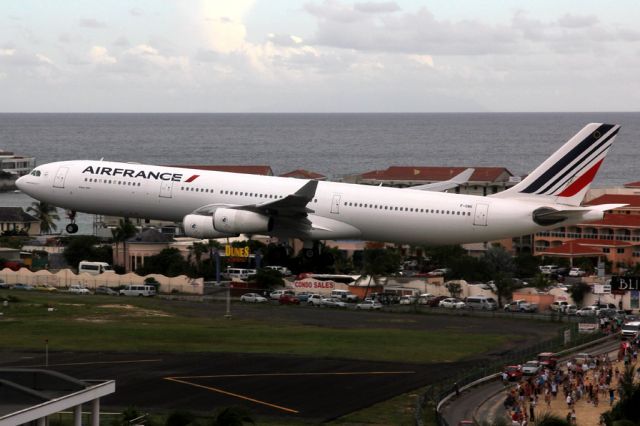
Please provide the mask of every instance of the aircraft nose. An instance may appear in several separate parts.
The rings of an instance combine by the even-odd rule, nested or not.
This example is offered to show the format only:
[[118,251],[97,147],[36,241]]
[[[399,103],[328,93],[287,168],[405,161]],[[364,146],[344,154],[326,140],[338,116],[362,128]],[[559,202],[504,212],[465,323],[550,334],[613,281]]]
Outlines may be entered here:
[[18,178],[15,183],[16,186],[19,190],[24,191],[24,184],[26,177],[27,176],[23,176],[19,178]]

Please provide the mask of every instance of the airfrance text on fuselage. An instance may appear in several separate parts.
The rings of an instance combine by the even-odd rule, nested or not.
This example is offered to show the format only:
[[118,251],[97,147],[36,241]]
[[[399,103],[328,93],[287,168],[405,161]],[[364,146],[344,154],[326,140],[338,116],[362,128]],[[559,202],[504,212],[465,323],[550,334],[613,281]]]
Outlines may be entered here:
[[118,176],[135,178],[154,179],[159,180],[179,182],[182,180],[183,174],[165,172],[165,173],[150,171],[137,171],[133,169],[128,169],[105,167],[100,167],[94,168],[93,166],[89,166],[84,169],[82,173],[89,173],[95,175]]

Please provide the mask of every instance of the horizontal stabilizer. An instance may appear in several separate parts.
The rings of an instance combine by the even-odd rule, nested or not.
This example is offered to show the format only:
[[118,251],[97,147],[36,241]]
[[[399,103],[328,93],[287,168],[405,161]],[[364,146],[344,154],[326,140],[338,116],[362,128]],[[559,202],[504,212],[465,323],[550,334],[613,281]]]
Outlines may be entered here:
[[568,209],[558,209],[547,207],[543,207],[538,209],[533,212],[533,220],[538,224],[544,226],[549,226],[558,224],[566,220],[593,221],[601,220],[604,216],[604,212],[608,211],[626,206],[626,204],[603,204],[586,207],[580,207]]
[[427,184],[414,186],[409,189],[440,192],[455,188],[459,186],[468,182],[473,173],[474,173],[475,169],[471,168],[467,168],[461,173],[446,181],[438,182]]

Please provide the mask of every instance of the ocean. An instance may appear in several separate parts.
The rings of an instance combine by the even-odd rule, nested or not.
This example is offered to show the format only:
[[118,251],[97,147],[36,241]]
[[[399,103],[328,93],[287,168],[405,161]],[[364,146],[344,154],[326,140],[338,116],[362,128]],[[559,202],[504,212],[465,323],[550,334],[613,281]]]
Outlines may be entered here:
[[[593,186],[613,186],[640,179],[636,167],[640,162],[640,153],[636,145],[640,138],[640,113],[443,113],[439,114],[0,114],[0,149],[36,157],[38,164],[69,159],[99,159],[157,164],[270,165],[276,175],[300,168],[324,174],[331,179],[395,165],[416,166],[488,166],[505,167],[517,175],[527,174],[588,122],[609,122],[623,125],[619,135]],[[23,194],[0,193],[0,205],[29,205],[33,200]],[[85,225],[81,223],[81,232],[91,232]]]

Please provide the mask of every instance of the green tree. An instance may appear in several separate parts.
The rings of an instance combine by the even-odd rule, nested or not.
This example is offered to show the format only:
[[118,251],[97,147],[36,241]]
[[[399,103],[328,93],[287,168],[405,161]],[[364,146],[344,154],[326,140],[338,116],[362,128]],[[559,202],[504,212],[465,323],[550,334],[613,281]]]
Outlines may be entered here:
[[250,412],[244,408],[235,406],[230,407],[226,407],[216,410],[210,426],[242,426],[247,423],[256,424]]
[[603,414],[606,425],[613,426],[632,424],[636,425],[640,423],[640,384],[634,383],[635,367],[633,364],[626,366],[619,384],[619,390],[620,398],[618,402],[613,406],[611,410]]
[[463,256],[467,255],[467,253],[463,247],[459,245],[449,245],[447,246],[427,246],[423,247],[424,254],[430,259],[430,267],[444,268],[445,267],[450,268],[453,261]]
[[516,256],[514,260],[515,266],[515,271],[518,277],[530,277],[534,276],[539,273],[539,268],[540,262],[539,258],[534,256],[529,253],[521,253]]
[[198,424],[196,418],[194,414],[188,411],[182,410],[177,410],[170,413],[165,422],[165,426],[194,426]]
[[499,306],[502,306],[502,300],[509,298],[514,286],[513,281],[513,274],[515,270],[515,265],[512,256],[501,246],[491,246],[486,252],[483,258],[487,265],[488,271],[494,282]]
[[446,284],[446,287],[449,292],[451,296],[451,297],[458,298],[462,291],[462,289],[461,284],[457,282],[451,281]]
[[467,281],[485,281],[490,279],[488,268],[486,262],[482,259],[480,259],[466,255],[459,256],[449,261],[448,265],[451,270],[446,276],[453,279],[463,279]]
[[75,268],[78,266],[79,262],[85,260],[112,263],[112,256],[111,247],[107,245],[100,245],[101,241],[100,238],[93,236],[81,235],[79,236],[73,236],[65,239],[66,244],[63,255],[68,264]]
[[120,260],[118,251],[120,243],[124,244],[123,245],[123,253],[124,263],[125,269],[128,262],[127,244],[127,240],[131,238],[136,235],[137,229],[134,224],[126,218],[124,219],[120,219],[118,227],[111,229],[111,231],[116,250],[116,258],[119,263]]
[[576,305],[580,306],[582,303],[586,294],[591,291],[591,287],[587,284],[580,281],[578,284],[572,285],[568,291]]
[[27,212],[31,214],[35,217],[40,221],[40,225],[41,233],[45,234],[49,234],[53,231],[57,230],[57,226],[54,221],[60,219],[56,207],[48,203],[44,202],[39,202],[35,201],[37,202],[33,202],[31,206],[27,208]]
[[379,277],[389,274],[395,273],[399,270],[401,262],[401,257],[398,251],[392,248],[385,249],[364,249],[363,268],[363,274],[368,276],[369,280],[367,286],[364,297],[366,298],[372,284],[377,285]]
[[536,289],[541,290],[548,288],[551,284],[550,280],[548,279],[546,275],[543,274],[538,272],[539,273],[535,274],[534,280],[532,284]]
[[253,283],[256,288],[267,289],[273,289],[271,288],[282,286],[283,282],[283,277],[281,273],[277,271],[270,269],[261,269],[256,272],[256,274],[249,277],[249,281]]
[[143,266],[137,269],[136,271],[139,275],[158,274],[174,277],[180,275],[186,275],[190,274],[190,265],[182,256],[179,250],[175,248],[166,248],[156,255],[147,257]]

